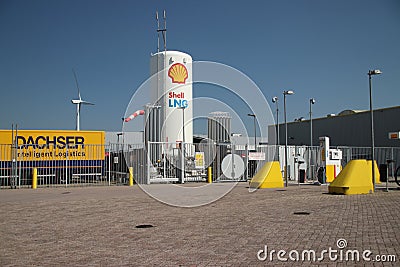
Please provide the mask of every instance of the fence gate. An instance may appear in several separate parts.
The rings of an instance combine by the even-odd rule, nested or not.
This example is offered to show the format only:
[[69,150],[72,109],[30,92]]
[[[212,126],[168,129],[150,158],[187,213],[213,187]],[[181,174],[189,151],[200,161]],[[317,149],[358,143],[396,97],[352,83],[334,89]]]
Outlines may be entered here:
[[216,152],[215,157],[212,164],[213,174],[213,182],[230,182],[243,181],[247,180],[247,174],[248,164],[247,153],[241,150],[237,150],[235,145],[228,143],[219,143],[216,147]]
[[148,184],[155,183],[177,183],[206,181],[206,168],[209,167],[205,164],[208,156],[207,152],[201,151],[199,144],[193,144],[185,143],[182,147],[182,143],[153,142],[149,142],[147,149],[147,180],[143,182]]

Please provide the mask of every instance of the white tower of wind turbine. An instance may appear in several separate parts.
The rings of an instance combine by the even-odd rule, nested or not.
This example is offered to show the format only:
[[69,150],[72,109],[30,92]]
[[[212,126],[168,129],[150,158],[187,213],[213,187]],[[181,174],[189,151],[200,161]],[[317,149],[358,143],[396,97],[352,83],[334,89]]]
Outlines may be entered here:
[[75,78],[76,85],[78,90],[78,99],[75,99],[71,100],[72,103],[76,105],[76,130],[79,131],[80,129],[80,111],[81,105],[93,105],[95,104],[82,100],[80,93],[80,90],[76,74],[74,70],[73,69],[73,73]]

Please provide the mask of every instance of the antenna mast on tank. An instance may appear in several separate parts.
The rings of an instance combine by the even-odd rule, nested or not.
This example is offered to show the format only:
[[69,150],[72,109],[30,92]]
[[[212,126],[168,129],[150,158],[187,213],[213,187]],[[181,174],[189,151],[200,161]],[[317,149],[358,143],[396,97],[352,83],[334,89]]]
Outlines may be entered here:
[[160,40],[159,35],[160,26],[158,14],[158,11],[156,11],[156,15],[157,27],[157,53],[159,53]]
[[[160,23],[159,14],[156,10],[157,32],[157,86],[157,96],[161,96],[160,92],[165,91],[166,75],[165,76],[166,60],[166,12],[164,9],[163,14],[164,27],[160,29]],[[160,103],[162,99],[158,99],[151,105],[146,105],[146,114],[147,118],[145,124],[145,130],[147,134],[145,132],[145,139],[147,145],[147,141],[161,141],[161,121],[160,117],[162,111],[160,110],[161,106]],[[160,54],[160,34],[162,35],[164,48],[163,70],[161,73],[159,64],[162,57]],[[162,82],[160,87],[160,75],[163,82]],[[151,132],[153,132],[154,136],[150,137]],[[161,155],[161,152],[156,152],[160,155]],[[162,86],[164,88],[159,88]]]
[[162,34],[164,49],[164,53],[166,50],[166,30],[167,32],[166,23],[166,12],[164,9],[163,14],[164,28],[162,29],[160,29],[160,22],[159,18],[158,11],[156,11],[157,29],[157,52],[161,51],[160,50],[160,33]]

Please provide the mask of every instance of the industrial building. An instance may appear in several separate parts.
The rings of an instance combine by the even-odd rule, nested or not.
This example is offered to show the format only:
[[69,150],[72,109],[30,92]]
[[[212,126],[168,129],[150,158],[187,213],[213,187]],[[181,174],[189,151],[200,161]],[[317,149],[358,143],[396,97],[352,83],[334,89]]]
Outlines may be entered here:
[[225,142],[230,142],[231,130],[231,117],[229,113],[227,112],[213,112],[209,114],[208,121],[208,138],[218,143]]
[[[365,147],[371,146],[371,122],[370,111],[345,110],[337,114],[330,114],[325,117],[312,119],[312,125],[313,135],[312,145],[319,146],[319,137],[324,136],[330,137],[331,146],[342,146]],[[375,146],[380,147],[400,147],[400,139],[389,139],[389,132],[400,132],[400,106],[392,107],[374,110],[373,114],[374,118],[374,124]],[[298,120],[296,121],[287,123],[288,135],[288,145],[311,145],[311,125],[310,120]],[[276,135],[277,129],[275,124],[268,127],[269,144],[276,144]],[[285,144],[285,123],[279,123],[279,142],[281,145]]]

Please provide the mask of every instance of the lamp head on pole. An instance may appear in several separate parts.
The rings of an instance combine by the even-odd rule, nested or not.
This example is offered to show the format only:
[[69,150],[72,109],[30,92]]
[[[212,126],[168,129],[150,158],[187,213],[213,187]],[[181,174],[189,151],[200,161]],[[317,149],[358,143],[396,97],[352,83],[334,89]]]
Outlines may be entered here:
[[378,69],[374,69],[376,70],[369,70],[368,74],[369,76],[374,75],[378,75],[383,73]]
[[294,93],[294,91],[290,90],[287,90],[283,91],[283,94],[286,95],[293,95]]
[[257,116],[254,114],[249,114],[251,113],[247,114],[247,115],[255,118]]
[[315,104],[316,100],[314,98],[310,98],[310,102],[311,104]]
[[276,96],[275,95],[272,99],[272,102],[275,103],[278,101],[278,97]]

